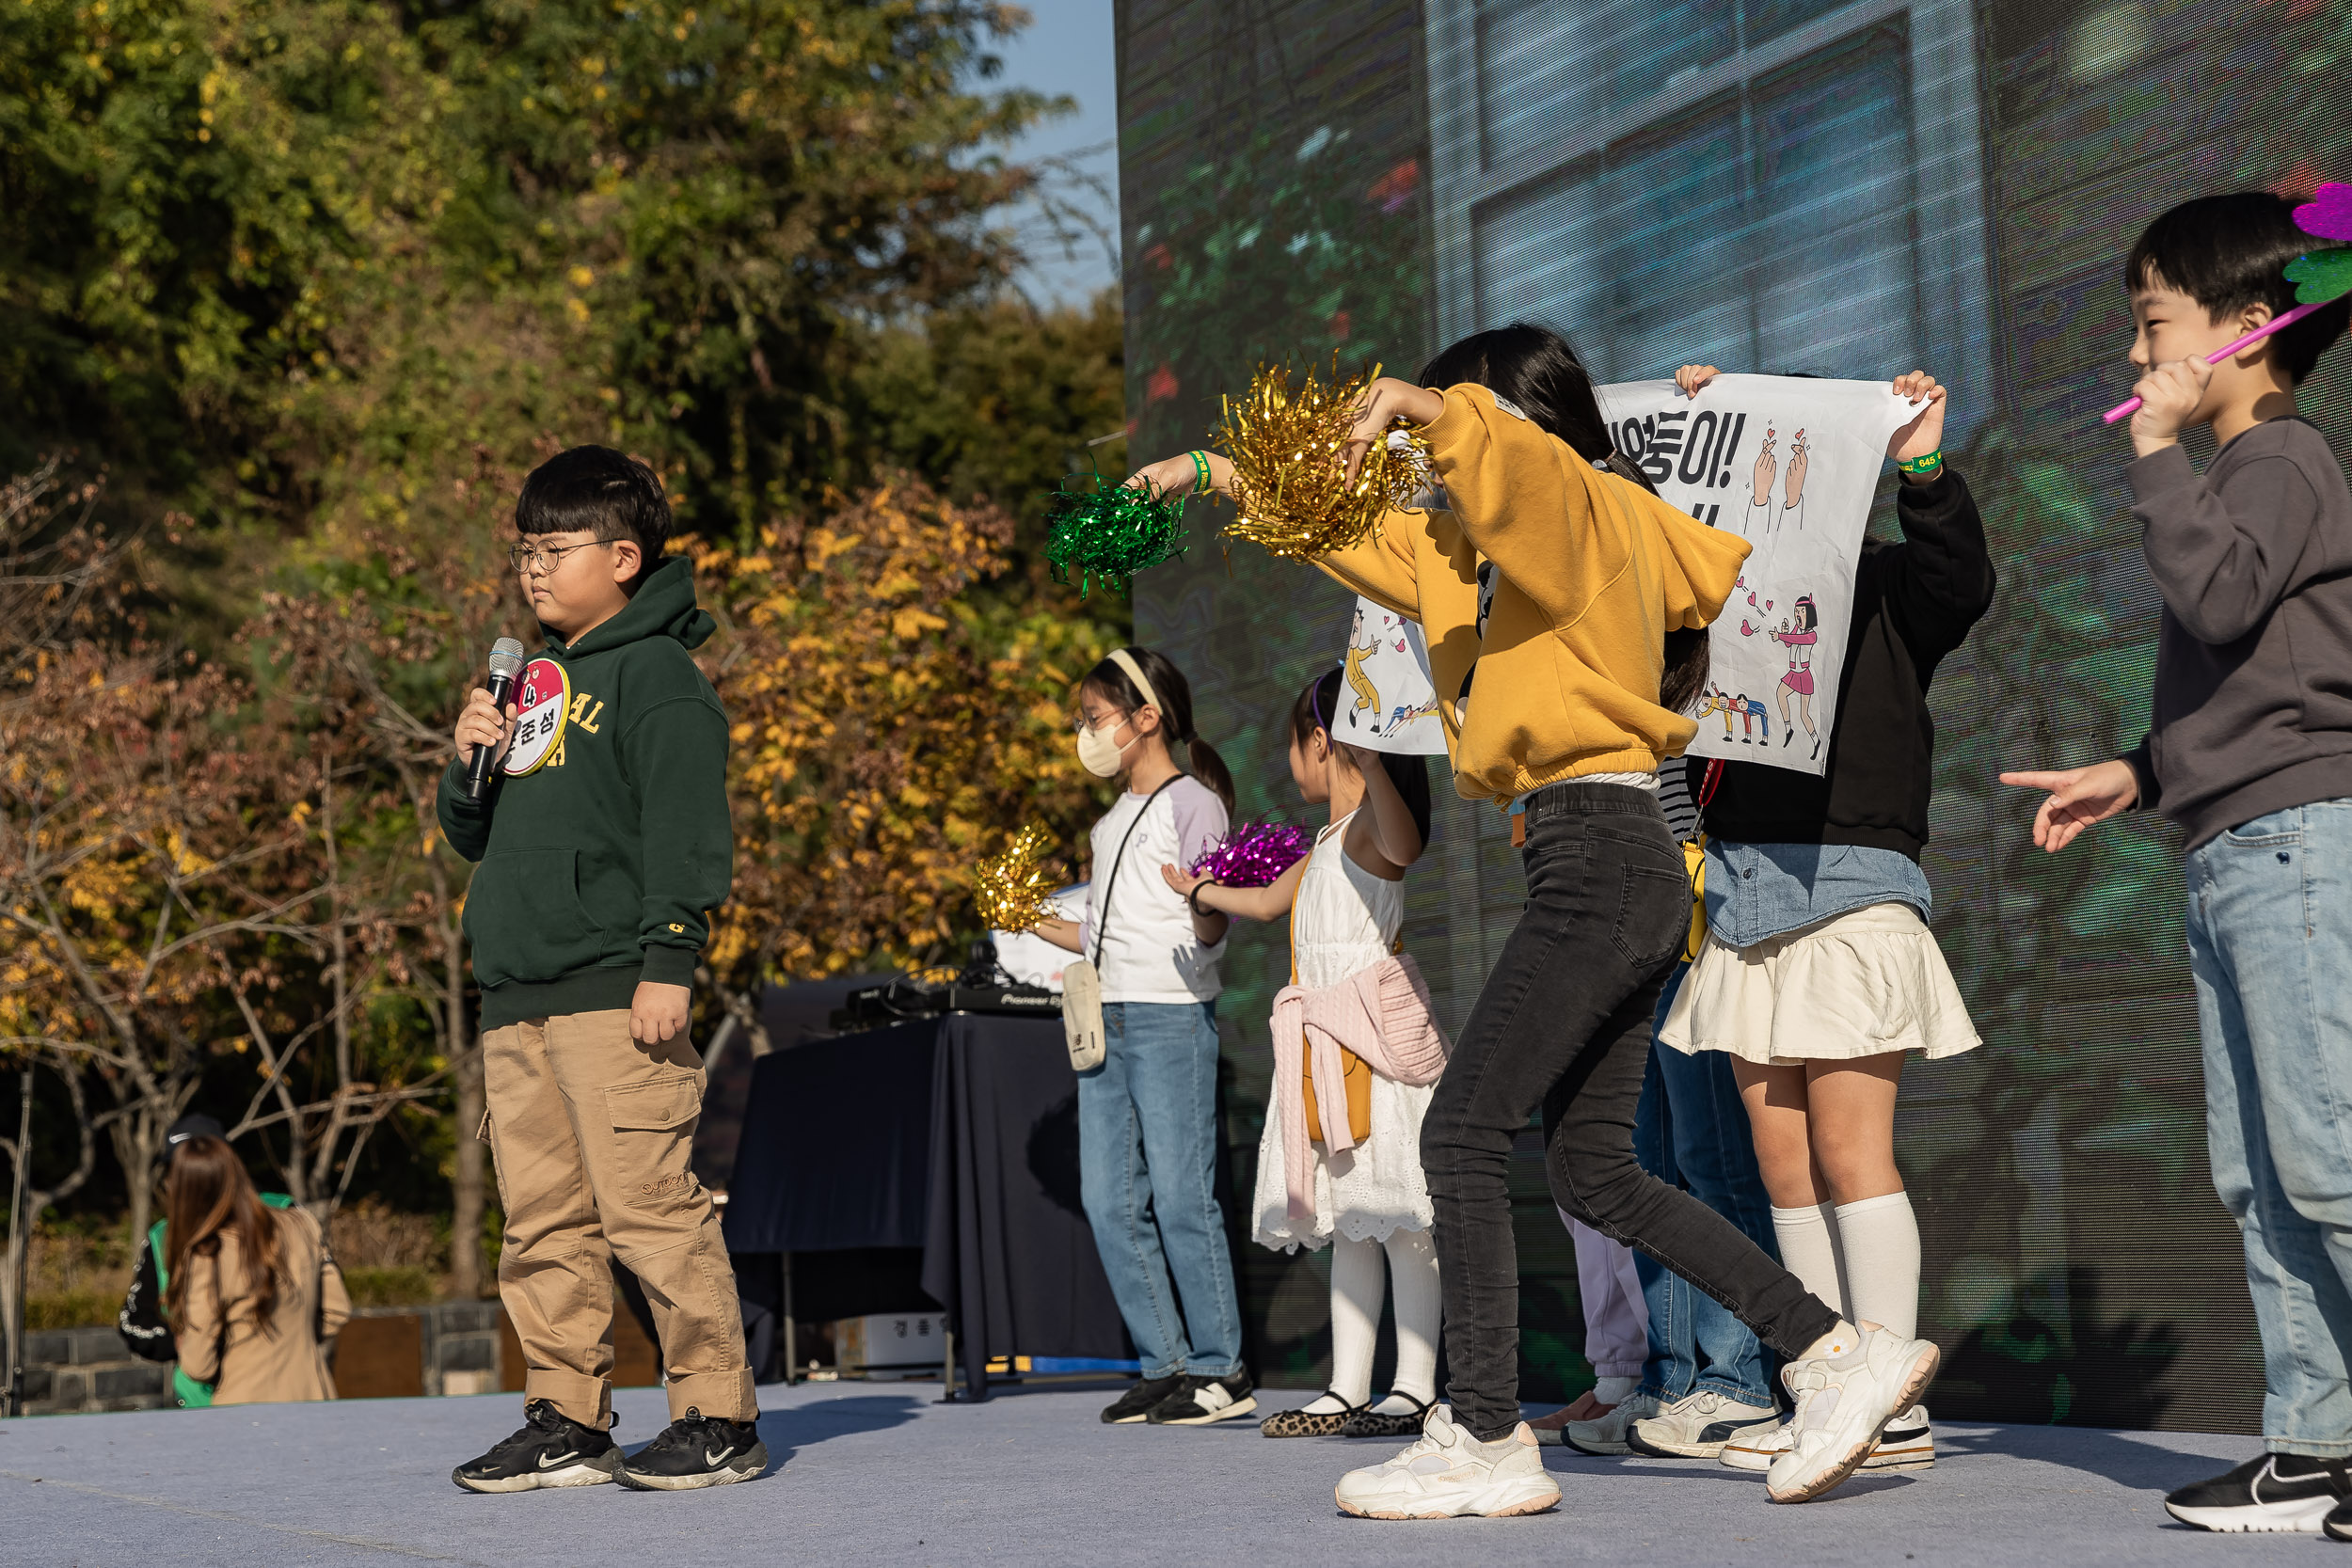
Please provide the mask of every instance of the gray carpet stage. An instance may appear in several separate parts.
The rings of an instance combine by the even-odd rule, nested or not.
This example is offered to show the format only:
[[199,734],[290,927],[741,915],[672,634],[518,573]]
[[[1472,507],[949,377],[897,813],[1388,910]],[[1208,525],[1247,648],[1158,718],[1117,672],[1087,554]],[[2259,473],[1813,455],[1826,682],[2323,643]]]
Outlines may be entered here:
[[[1248,1422],[1199,1431],[1101,1426],[1102,1392],[1008,1392],[983,1406],[936,1406],[936,1385],[831,1385],[762,1389],[771,1471],[758,1481],[693,1495],[638,1494],[614,1486],[493,1497],[457,1491],[446,1472],[519,1422],[514,1395],[46,1418],[0,1422],[0,1563],[102,1567],[153,1564],[614,1563],[1084,1564],[1461,1564],[1906,1563],[2336,1562],[2336,1548],[2320,1537],[2218,1537],[2170,1527],[2157,1501],[2163,1490],[2251,1453],[2247,1438],[2048,1428],[1942,1427],[1933,1471],[1855,1481],[1813,1506],[1771,1507],[1758,1478],[1703,1464],[1596,1460],[1548,1449],[1565,1494],[1560,1512],[1530,1519],[1388,1524],[1346,1519],[1331,1507],[1332,1481],[1393,1446],[1336,1440],[1265,1441]],[[664,1406],[656,1389],[622,1394],[620,1437],[631,1447],[658,1431]]]

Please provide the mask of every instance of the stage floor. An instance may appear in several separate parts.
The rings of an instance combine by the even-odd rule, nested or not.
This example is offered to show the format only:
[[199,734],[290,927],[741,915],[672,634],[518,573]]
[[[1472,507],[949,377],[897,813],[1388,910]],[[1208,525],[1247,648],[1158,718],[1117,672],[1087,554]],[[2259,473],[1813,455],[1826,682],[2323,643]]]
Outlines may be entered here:
[[[761,1389],[771,1471],[757,1481],[691,1495],[643,1494],[613,1486],[490,1497],[455,1489],[447,1472],[520,1422],[512,1395],[43,1418],[0,1422],[0,1562],[95,1568],[144,1564],[577,1563],[1170,1564],[1430,1564],[1433,1552],[1483,1568],[1518,1564],[2062,1563],[2314,1561],[2330,1547],[2323,1537],[2219,1537],[2171,1526],[2158,1503],[2162,1491],[2249,1455],[2247,1437],[1939,1425],[1939,1463],[1929,1473],[1856,1481],[1811,1506],[1771,1507],[1758,1478],[1708,1464],[1595,1459],[1547,1449],[1565,1494],[1560,1511],[1535,1518],[1386,1524],[1343,1517],[1329,1499],[1336,1476],[1394,1446],[1330,1440],[1265,1441],[1248,1421],[1202,1430],[1101,1426],[1104,1391],[1007,1391],[982,1406],[935,1405],[937,1385],[833,1384]],[[620,1438],[632,1448],[659,1430],[664,1408],[658,1389],[620,1395]],[[1268,1409],[1305,1402],[1304,1392],[1270,1394]]]

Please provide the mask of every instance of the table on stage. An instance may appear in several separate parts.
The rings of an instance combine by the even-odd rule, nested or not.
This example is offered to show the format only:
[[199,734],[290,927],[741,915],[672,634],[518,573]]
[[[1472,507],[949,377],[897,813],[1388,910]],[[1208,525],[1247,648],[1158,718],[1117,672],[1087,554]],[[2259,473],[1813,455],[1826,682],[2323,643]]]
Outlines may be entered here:
[[806,1253],[878,1247],[920,1248],[922,1289],[947,1311],[963,1381],[976,1398],[985,1396],[989,1360],[1014,1355],[1129,1361],[1134,1356],[1080,1202],[1075,1081],[1058,1021],[956,1014],[776,1050],[759,1060],[754,1075],[723,1225],[730,1253]]

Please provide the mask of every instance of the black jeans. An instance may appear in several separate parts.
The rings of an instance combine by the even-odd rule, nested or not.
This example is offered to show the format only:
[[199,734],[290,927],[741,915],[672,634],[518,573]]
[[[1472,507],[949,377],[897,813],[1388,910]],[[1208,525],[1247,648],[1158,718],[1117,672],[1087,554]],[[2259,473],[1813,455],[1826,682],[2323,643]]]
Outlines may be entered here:
[[1622,785],[1569,784],[1546,788],[1530,803],[1524,852],[1529,900],[1457,1042],[1423,1119],[1421,1152],[1435,1212],[1454,1418],[1483,1441],[1506,1435],[1519,1418],[1517,1361],[1518,1281],[1505,1172],[1515,1136],[1541,1106],[1550,1190],[1558,1206],[1601,1233],[1642,1250],[1724,1305],[1782,1355],[1793,1357],[1836,1325],[1838,1316],[1739,1229],[1696,1199],[1643,1171],[1633,1156],[1633,1130],[1661,988],[1687,935],[1691,897],[1682,855],[1651,792]]

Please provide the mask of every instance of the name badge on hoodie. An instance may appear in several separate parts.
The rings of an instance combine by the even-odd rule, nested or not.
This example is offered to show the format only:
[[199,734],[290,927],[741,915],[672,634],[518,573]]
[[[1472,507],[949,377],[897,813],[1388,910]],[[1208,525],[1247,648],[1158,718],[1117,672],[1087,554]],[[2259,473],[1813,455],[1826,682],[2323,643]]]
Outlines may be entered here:
[[568,673],[559,661],[542,657],[529,663],[516,690],[516,730],[503,766],[508,776],[521,776],[534,771],[557,753],[570,704]]

